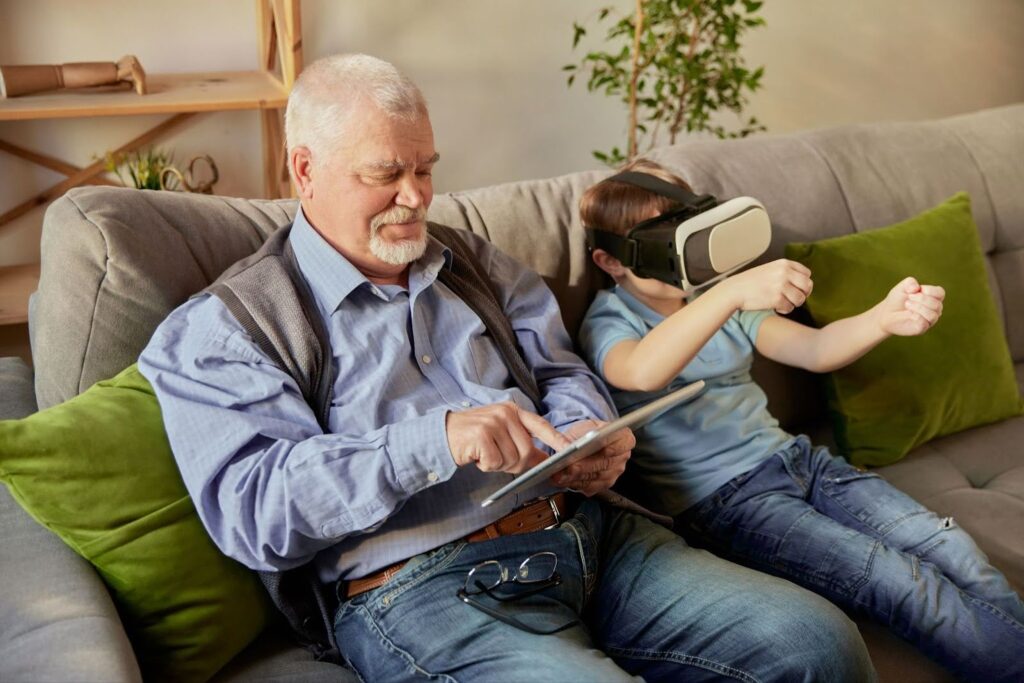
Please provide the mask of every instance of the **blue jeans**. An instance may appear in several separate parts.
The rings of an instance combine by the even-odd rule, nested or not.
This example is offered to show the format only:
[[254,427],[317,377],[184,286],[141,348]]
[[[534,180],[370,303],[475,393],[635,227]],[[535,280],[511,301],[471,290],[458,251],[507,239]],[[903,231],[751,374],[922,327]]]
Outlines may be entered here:
[[[741,567],[689,546],[678,535],[639,516],[584,500],[575,516],[557,528],[469,544],[453,543],[413,558],[387,584],[341,604],[335,619],[335,631],[345,659],[364,681],[436,680],[451,681],[603,681],[646,680],[863,681],[875,678],[869,657],[854,624],[828,601],[788,583]],[[556,552],[562,583],[516,603],[490,603],[535,628],[558,627],[579,616],[583,623],[552,635],[534,635],[485,614],[456,597],[470,569],[485,560],[497,560],[512,568],[539,550]]]
[[859,471],[824,448],[813,449],[806,437],[800,437],[792,446],[777,453],[751,471],[734,479],[677,518],[677,529],[694,543],[751,567],[792,580],[824,596],[844,608],[879,621],[961,677],[971,680],[1024,681],[1024,604],[967,533],[950,518],[940,518],[875,474]]

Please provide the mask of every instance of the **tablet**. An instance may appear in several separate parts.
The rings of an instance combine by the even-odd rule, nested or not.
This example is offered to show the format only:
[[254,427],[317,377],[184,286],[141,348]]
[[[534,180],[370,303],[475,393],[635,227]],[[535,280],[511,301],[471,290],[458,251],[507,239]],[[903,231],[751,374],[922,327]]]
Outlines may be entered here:
[[694,396],[704,388],[704,381],[697,381],[670,393],[580,437],[564,449],[552,455],[526,472],[522,473],[510,482],[496,491],[481,503],[482,508],[489,506],[506,495],[526,489],[581,459],[593,454],[604,447],[608,437],[623,428],[638,428],[665,410]]

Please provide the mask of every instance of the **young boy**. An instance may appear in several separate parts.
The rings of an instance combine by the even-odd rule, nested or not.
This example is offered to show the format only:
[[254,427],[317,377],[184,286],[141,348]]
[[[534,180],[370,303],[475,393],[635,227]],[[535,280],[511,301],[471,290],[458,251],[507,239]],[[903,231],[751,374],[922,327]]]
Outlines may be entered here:
[[[883,300],[866,312],[816,330],[780,316],[800,306],[813,289],[810,270],[784,258],[730,276],[689,301],[681,289],[656,279],[639,277],[606,251],[594,248],[592,260],[616,282],[613,288],[600,292],[583,321],[579,339],[589,361],[610,386],[619,409],[627,411],[692,381],[704,380],[707,388],[692,400],[661,415],[636,433],[638,442],[627,473],[650,506],[674,516],[679,532],[733,560],[791,580],[825,596],[850,611],[871,616],[959,675],[970,680],[1024,680],[1024,604],[969,536],[949,519],[941,519],[873,473],[861,472],[804,437],[786,434],[766,409],[767,397],[750,376],[753,349],[777,362],[825,373],[856,360],[890,335],[911,336],[925,333],[941,316],[944,289],[907,278],[895,285]],[[610,178],[588,189],[580,203],[583,226],[623,236],[637,224],[679,206],[673,200]],[[655,163],[640,161],[623,169],[649,174],[690,190],[685,182]]]

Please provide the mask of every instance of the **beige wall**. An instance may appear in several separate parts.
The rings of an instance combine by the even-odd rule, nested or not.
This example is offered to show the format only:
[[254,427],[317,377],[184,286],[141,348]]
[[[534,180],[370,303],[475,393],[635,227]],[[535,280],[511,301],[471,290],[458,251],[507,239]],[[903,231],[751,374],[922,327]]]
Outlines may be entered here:
[[[620,104],[578,86],[567,90],[560,66],[573,60],[571,22],[593,16],[600,3],[584,0],[306,0],[302,3],[306,61],[337,51],[367,51],[394,62],[420,83],[430,102],[439,149],[444,157],[436,172],[437,190],[442,191],[564,173],[596,166],[589,151],[622,141],[625,116]],[[767,66],[763,90],[753,98],[749,110],[777,132],[849,122],[931,118],[1024,100],[1024,3],[1019,0],[771,0],[762,10],[769,26],[749,35],[747,61]],[[0,0],[0,63],[19,63],[103,60],[134,52],[150,72],[248,69],[256,66],[255,9],[249,0],[177,0],[171,3],[112,0]],[[238,112],[205,115],[165,143],[181,161],[201,153],[212,153],[221,169],[220,193],[255,197],[260,191],[259,127],[254,113]],[[153,125],[160,117],[116,118],[0,123],[0,136],[81,165]],[[0,213],[62,177],[0,154]],[[0,230],[0,265],[36,261],[41,209]],[[632,0],[617,0],[614,5],[632,7]]]

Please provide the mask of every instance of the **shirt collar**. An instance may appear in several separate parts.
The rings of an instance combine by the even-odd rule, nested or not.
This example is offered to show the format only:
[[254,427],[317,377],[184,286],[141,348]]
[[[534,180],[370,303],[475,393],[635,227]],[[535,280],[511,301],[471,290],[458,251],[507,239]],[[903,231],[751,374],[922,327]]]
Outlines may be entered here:
[[[289,237],[299,266],[321,308],[332,314],[348,296],[361,286],[383,297],[379,290],[349,261],[323,238],[309,222],[300,206],[296,214]],[[429,235],[427,249],[423,256],[412,264],[409,276],[410,290],[418,290],[432,283],[441,267],[451,267],[452,255],[450,250]]]

